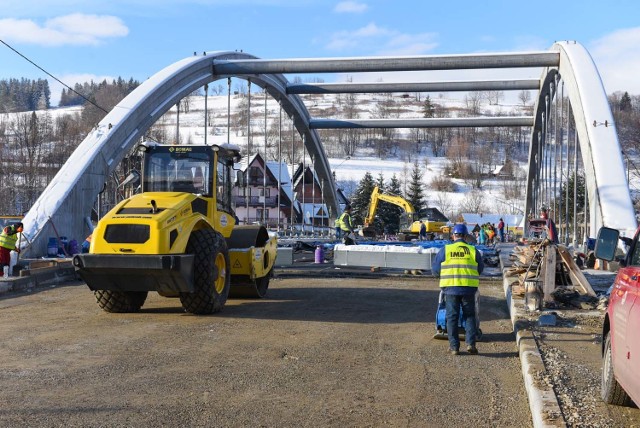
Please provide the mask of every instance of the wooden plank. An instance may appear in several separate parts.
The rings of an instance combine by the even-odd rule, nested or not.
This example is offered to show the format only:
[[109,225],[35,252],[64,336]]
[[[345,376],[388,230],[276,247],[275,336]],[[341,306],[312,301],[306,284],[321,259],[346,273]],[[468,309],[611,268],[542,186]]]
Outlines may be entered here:
[[555,290],[556,284],[555,285],[556,263],[556,249],[555,245],[549,245],[544,248],[544,252],[541,269],[541,278],[543,282],[543,301],[546,303],[555,301],[552,294]]
[[574,286],[575,286],[584,294],[594,297],[596,297],[596,293],[594,291],[586,278],[575,263],[573,259],[565,246],[558,245],[558,251],[565,265],[567,266],[570,277]]
[[526,274],[524,273],[519,274],[518,277],[521,283],[523,284],[525,280],[534,279],[538,278],[537,277],[537,275],[535,271],[528,271]]
[[28,263],[28,268],[32,270],[35,269],[43,268],[48,267],[54,267],[58,265],[57,260],[33,260]]

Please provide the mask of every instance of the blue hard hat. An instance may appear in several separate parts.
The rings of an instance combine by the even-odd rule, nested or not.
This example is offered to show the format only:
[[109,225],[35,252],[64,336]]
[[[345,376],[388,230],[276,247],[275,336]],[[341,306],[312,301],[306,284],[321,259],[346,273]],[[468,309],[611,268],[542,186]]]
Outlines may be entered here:
[[456,235],[464,235],[468,234],[468,230],[465,224],[456,224],[453,228],[452,233]]

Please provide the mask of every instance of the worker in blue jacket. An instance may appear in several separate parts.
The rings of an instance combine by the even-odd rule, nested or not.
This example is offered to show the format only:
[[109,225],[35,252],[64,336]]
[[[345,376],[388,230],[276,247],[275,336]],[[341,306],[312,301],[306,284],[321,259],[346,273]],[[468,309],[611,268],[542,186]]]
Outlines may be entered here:
[[476,343],[478,326],[476,309],[479,277],[484,268],[481,252],[471,245],[466,243],[464,239],[469,232],[465,224],[455,224],[452,233],[454,242],[444,246],[437,254],[432,264],[432,270],[433,274],[440,277],[440,286],[446,302],[446,323],[448,335],[450,352],[454,355],[458,355],[460,346],[458,322],[461,308],[466,325],[465,338],[468,354],[478,354]]

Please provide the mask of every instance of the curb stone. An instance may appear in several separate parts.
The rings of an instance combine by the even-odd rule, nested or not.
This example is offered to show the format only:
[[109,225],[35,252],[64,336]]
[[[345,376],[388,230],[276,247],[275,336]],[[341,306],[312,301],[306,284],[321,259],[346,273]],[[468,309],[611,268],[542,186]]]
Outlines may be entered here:
[[509,282],[514,278],[505,277],[504,287],[514,331],[516,335],[516,341],[521,362],[523,376],[533,422],[534,428],[559,427],[568,427],[558,404],[558,400],[552,386],[545,380],[546,370],[535,339],[521,313],[522,311],[516,307],[516,303],[523,304],[521,299],[512,299]]
[[[503,286],[509,312],[516,338],[516,342],[522,367],[522,371],[534,428],[561,427],[568,427],[560,409],[557,397],[553,388],[545,378],[547,374],[536,340],[529,328],[529,324],[524,307],[524,299],[512,297],[510,284],[517,278],[513,277],[503,276]],[[506,265],[510,265],[506,250],[504,254],[500,254],[500,263],[503,273]]]
[[37,289],[42,289],[46,287],[54,287],[77,279],[77,275],[70,261],[58,263],[55,267],[33,270],[29,276],[13,276],[8,278],[0,277],[0,296],[12,293],[21,292],[26,292]]

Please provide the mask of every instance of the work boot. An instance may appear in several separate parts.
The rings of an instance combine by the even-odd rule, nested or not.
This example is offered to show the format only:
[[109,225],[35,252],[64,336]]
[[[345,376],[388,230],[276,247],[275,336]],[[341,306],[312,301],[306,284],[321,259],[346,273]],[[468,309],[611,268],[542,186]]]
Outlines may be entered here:
[[470,345],[468,346],[467,347],[467,352],[470,354],[474,354],[472,355],[478,354],[478,350],[474,345]]
[[450,348],[452,349],[449,349],[450,354],[455,355],[459,355],[459,351],[460,350],[456,349]]

